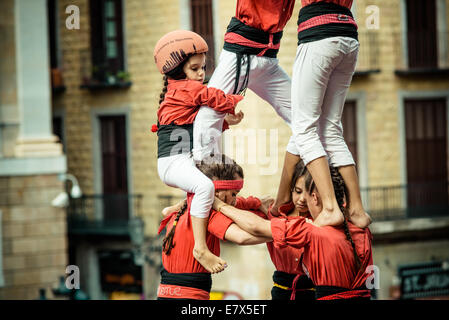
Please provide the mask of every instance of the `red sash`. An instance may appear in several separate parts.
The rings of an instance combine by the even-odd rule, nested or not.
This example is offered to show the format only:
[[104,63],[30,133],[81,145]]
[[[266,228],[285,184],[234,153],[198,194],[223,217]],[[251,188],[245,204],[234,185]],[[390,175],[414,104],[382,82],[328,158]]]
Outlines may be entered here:
[[195,288],[176,285],[160,284],[158,288],[158,297],[162,298],[183,299],[207,300],[211,299],[210,298],[210,293],[204,290],[199,289]]
[[323,15],[318,16],[308,19],[309,20],[303,22],[298,25],[298,33],[300,32],[316,26],[333,23],[340,23],[351,24],[358,28],[357,24],[354,19],[350,16],[342,14],[325,14]]

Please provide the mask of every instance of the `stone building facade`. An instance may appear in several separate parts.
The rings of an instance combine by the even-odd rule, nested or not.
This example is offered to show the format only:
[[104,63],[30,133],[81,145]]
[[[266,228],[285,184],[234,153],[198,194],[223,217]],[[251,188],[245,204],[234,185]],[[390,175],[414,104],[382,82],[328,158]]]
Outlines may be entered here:
[[[92,5],[92,0],[60,0],[52,2],[51,13],[54,17],[53,26],[55,43],[52,69],[62,76],[63,82],[47,101],[67,158],[67,167],[61,166],[61,172],[69,172],[77,177],[84,195],[105,195],[108,172],[105,168],[107,132],[120,130],[124,147],[116,155],[126,169],[122,174],[126,177],[126,195],[139,195],[138,211],[132,203],[128,217],[139,216],[145,223],[145,243],[143,247],[148,259],[141,268],[145,298],[154,299],[158,282],[158,244],[160,240],[156,235],[162,207],[184,196],[181,191],[163,185],[157,174],[156,135],[149,130],[156,121],[156,111],[163,80],[152,59],[153,47],[162,35],[175,29],[195,29],[194,17],[211,16],[207,30],[216,64],[219,58],[227,24],[234,13],[236,1],[206,0],[201,12],[188,0],[159,1],[129,0],[103,0],[103,19],[91,13],[99,8]],[[407,215],[406,197],[409,173],[407,166],[407,130],[406,111],[416,99],[441,99],[445,108],[437,116],[449,119],[449,59],[448,46],[449,0],[435,0],[435,17],[437,32],[437,64],[431,68],[410,68],[409,22],[407,16],[408,0],[357,0],[352,10],[359,25],[360,45],[359,63],[347,98],[348,124],[345,131],[355,150],[361,187],[369,212],[374,212],[374,263],[380,269],[380,286],[376,292],[379,299],[394,298],[390,291],[398,284],[397,267],[408,263],[449,260],[449,254],[443,249],[449,240],[447,236],[449,221],[447,213],[437,217],[422,215],[411,217]],[[227,153],[241,164],[245,172],[245,185],[241,195],[275,195],[280,178],[285,148],[291,132],[267,103],[248,90],[245,98],[239,105],[246,115],[242,123],[225,134],[225,144],[234,146]],[[54,250],[69,250],[69,258],[57,255],[56,267],[72,261],[80,267],[82,288],[93,298],[111,298],[104,291],[99,257],[107,251],[134,252],[131,236],[123,224],[114,236],[103,227],[91,232],[68,229],[68,234],[58,234],[74,245]],[[222,243],[222,255],[230,264],[226,271],[214,277],[213,291],[238,291],[245,299],[269,299],[273,266],[264,245],[245,247]],[[16,80],[1,102],[1,112],[3,156],[0,163],[20,155],[18,125],[10,125],[19,118],[19,124],[32,122],[26,112],[21,120],[17,109],[20,83]],[[4,7],[3,32],[9,35],[3,44],[12,51],[2,51],[2,80],[16,79],[17,39],[10,35],[20,21],[13,17],[19,0],[7,0],[0,5]],[[111,37],[100,40],[109,43],[102,50],[111,61],[118,55],[122,57],[119,69],[127,74],[127,80],[118,79],[117,68],[100,82],[93,81],[100,65],[93,50],[97,48],[95,32],[99,20],[111,26]],[[12,237],[19,237],[24,227],[10,228],[9,209],[3,209],[3,275],[7,281],[3,293],[11,284],[12,270],[28,267],[21,258],[10,257]],[[290,76],[297,46],[296,21],[300,6],[298,0],[291,19],[286,26],[278,58],[281,65]],[[386,214],[391,207],[379,206],[380,200],[389,198],[395,191],[399,194],[391,199],[400,213],[392,218]],[[74,23],[72,5],[79,9],[79,28],[69,26]],[[52,171],[53,181],[47,191],[62,185]],[[50,146],[53,158],[61,156]],[[445,162],[447,167],[447,119]],[[377,195],[379,190],[384,190],[388,196]],[[11,175],[1,174],[11,181]],[[257,263],[257,268],[246,268]],[[404,256],[405,250],[413,253]]]

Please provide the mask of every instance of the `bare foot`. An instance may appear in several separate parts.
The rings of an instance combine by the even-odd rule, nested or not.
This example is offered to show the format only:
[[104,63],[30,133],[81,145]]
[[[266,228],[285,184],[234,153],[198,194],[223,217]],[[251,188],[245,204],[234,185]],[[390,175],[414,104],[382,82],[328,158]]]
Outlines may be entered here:
[[318,226],[336,226],[342,224],[344,220],[344,217],[339,208],[338,207],[331,211],[323,208],[323,209],[316,219],[314,219],[314,224]]
[[369,214],[365,212],[363,208],[349,208],[349,219],[353,224],[362,229],[368,227],[372,222],[372,220]]
[[193,255],[194,257],[208,272],[213,273],[218,273],[224,270],[227,266],[226,262],[212,253],[207,249],[202,249],[194,247],[193,251]]
[[177,203],[177,204],[167,207],[166,207],[162,210],[162,214],[164,217],[173,212],[177,212],[177,211],[181,210],[181,209],[184,204],[186,200],[182,200],[182,201]]

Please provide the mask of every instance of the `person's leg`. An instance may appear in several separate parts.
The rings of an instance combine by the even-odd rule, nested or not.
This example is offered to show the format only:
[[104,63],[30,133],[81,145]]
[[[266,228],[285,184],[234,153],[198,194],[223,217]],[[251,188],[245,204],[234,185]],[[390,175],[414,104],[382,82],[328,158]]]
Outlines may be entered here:
[[272,58],[254,56],[252,59],[252,68],[249,78],[248,87],[261,98],[269,103],[275,111],[286,123],[290,128],[291,124],[291,80],[287,73],[279,66],[278,59]]
[[[252,90],[259,96],[270,104],[276,112],[286,123],[291,128],[291,79],[283,69],[278,65],[278,59],[265,58],[256,58],[258,63],[256,69],[252,72],[248,86]],[[291,201],[291,195],[290,184],[294,171],[295,166],[300,159],[294,140],[292,135],[288,144],[284,159],[284,162],[277,194],[276,199],[270,211],[272,215],[278,215],[278,210],[280,206]]]
[[321,134],[323,145],[329,157],[329,161],[332,166],[337,167],[344,180],[348,190],[349,198],[348,209],[351,221],[359,227],[363,228],[367,226],[371,223],[371,219],[363,208],[359,187],[357,174],[353,158],[345,142],[343,135],[343,128],[341,122],[341,118],[347,93],[348,92],[357,61],[358,47],[357,41],[347,38],[340,38],[342,49],[345,53],[342,60],[335,68],[330,78],[328,87],[323,102],[323,110],[322,117],[320,121]]
[[179,188],[187,192],[194,194],[190,208],[190,214],[191,216],[193,233],[195,241],[193,253],[196,260],[207,270],[212,273],[223,271],[226,266],[226,262],[209,251],[206,241],[206,233],[208,220],[208,216],[214,200],[214,186],[211,180],[205,176],[202,172],[197,169],[192,159],[185,155],[177,155],[172,157],[162,158],[158,159],[158,167],[160,163],[170,163],[164,170],[158,171],[163,182],[170,186]]
[[332,71],[341,58],[338,48],[332,41],[324,40],[301,44],[298,48],[293,70],[292,83],[292,127],[297,147],[303,160],[312,176],[323,202],[323,209],[315,223],[321,225],[337,225],[343,223],[343,216],[337,204],[325,151],[322,144],[319,133],[319,123],[322,111],[322,105]]
[[358,176],[356,170],[355,165],[350,165],[346,166],[337,167],[347,187],[349,195],[349,202],[348,206],[349,218],[352,223],[361,228],[365,228],[371,224],[372,220],[368,213],[364,209],[361,197],[359,185],[358,180]]
[[[195,119],[193,131],[193,148],[192,152],[195,161],[199,161],[208,157],[211,153],[220,154],[222,130],[225,113],[218,112],[206,106],[202,106],[199,111]],[[236,54],[225,50],[223,50],[220,56],[219,62],[208,84],[209,87],[213,87],[221,90],[228,94],[232,93],[234,88],[236,73]],[[242,66],[242,70],[240,76],[240,83],[243,82],[243,78],[246,70],[246,66]]]

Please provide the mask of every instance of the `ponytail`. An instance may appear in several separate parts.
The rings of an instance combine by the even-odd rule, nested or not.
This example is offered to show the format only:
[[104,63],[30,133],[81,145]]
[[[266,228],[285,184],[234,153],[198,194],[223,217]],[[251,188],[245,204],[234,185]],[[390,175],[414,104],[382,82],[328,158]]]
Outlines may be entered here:
[[187,208],[187,201],[185,201],[183,205],[179,211],[178,212],[174,221],[171,229],[169,233],[164,237],[162,245],[163,251],[164,252],[168,255],[170,254],[171,250],[174,246],[173,239],[177,224],[180,218],[185,212]]

